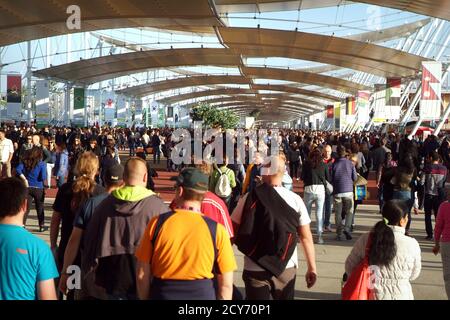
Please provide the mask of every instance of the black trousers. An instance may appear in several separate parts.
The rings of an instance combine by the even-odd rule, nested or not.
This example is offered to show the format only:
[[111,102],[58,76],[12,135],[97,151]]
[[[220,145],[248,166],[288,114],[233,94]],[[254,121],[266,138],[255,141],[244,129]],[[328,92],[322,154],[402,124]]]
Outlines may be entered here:
[[290,162],[289,165],[290,172],[291,178],[298,178],[298,171],[299,169],[300,161],[296,161],[294,162]]
[[28,188],[28,203],[27,210],[24,216],[24,225],[26,225],[26,221],[28,217],[31,207],[32,201],[34,200],[38,219],[39,223],[39,226],[44,226],[45,222],[44,209],[44,200],[45,196],[44,189],[42,188],[30,188],[32,187]]
[[431,195],[426,194],[424,200],[425,222],[425,224],[427,236],[432,237],[433,235],[432,217],[432,213],[434,213],[435,219],[436,219],[438,212],[439,207],[443,201],[441,197],[437,196]]

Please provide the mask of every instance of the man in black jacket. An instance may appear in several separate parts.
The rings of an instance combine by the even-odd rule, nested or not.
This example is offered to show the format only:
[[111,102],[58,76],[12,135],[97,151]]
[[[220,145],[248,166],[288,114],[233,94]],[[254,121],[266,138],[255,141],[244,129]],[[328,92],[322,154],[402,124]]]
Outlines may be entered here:
[[[243,279],[245,283],[246,297],[247,300],[269,300],[271,297],[276,300],[285,300],[294,299],[296,272],[297,272],[298,260],[297,248],[296,247],[292,254],[282,258],[287,262],[286,267],[280,275],[276,276],[271,272],[261,266],[247,256],[244,257],[244,266]],[[305,276],[308,288],[311,288],[316,282],[317,275],[314,246],[310,226],[311,221],[305,206],[300,196],[281,186],[281,182],[285,171],[285,163],[280,156],[271,156],[262,169],[263,182],[267,185],[271,186],[274,190],[286,203],[288,205],[300,215],[297,231],[306,258],[307,266],[307,272]],[[239,201],[231,217],[235,231],[235,235],[239,235],[239,228],[248,211],[244,212],[245,205],[249,193],[247,193]],[[254,225],[261,225],[256,220]],[[255,216],[256,219],[261,216]],[[275,202],[272,207],[276,206]]]

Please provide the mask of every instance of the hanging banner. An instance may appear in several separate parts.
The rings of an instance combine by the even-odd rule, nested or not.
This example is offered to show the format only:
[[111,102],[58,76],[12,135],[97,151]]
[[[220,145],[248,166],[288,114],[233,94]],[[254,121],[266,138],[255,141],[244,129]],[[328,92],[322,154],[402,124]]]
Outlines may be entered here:
[[347,97],[346,100],[346,112],[347,116],[350,116],[355,115],[356,111],[356,101],[355,97]]
[[135,121],[138,123],[142,123],[143,115],[143,103],[141,99],[138,99],[135,103]]
[[159,109],[159,105],[156,101],[152,101],[150,105],[151,123],[152,127],[158,127],[158,119]]
[[114,98],[114,94],[113,92],[108,92],[106,95],[105,99],[104,97],[104,110],[105,118],[104,118],[106,122],[111,122],[115,119],[116,115],[115,102]]
[[376,123],[382,123],[386,122],[387,118],[386,117],[386,106],[385,102],[386,102],[385,96],[386,92],[386,85],[384,84],[376,84],[374,85],[375,91],[373,94],[374,102],[374,111],[373,122]]
[[332,105],[328,105],[326,108],[326,115],[327,119],[334,119],[334,106]]
[[83,88],[74,88],[73,101],[74,110],[73,111],[73,124],[74,124],[78,126],[82,126],[84,125],[85,93],[85,89]]
[[20,120],[22,115],[21,112],[22,99],[21,86],[21,82],[22,80],[21,75],[7,75],[7,117],[12,120]]
[[85,89],[83,88],[74,88],[74,110],[83,109],[85,108]]
[[358,91],[357,103],[358,117],[358,124],[363,125],[367,124],[370,120],[369,109],[369,105],[370,91]]
[[340,119],[341,103],[339,102],[335,102],[334,105],[334,130],[338,131],[339,129],[340,131]]
[[161,105],[160,105],[158,109],[158,128],[161,128],[165,126],[165,106]]
[[49,81],[45,80],[37,80],[36,83],[36,121],[39,126],[43,126],[48,125],[51,119],[49,103]]
[[121,95],[119,95],[116,100],[117,118],[117,124],[120,126],[125,126],[127,121],[126,122],[127,118],[128,102],[126,97]]
[[353,125],[356,120],[356,101],[355,97],[347,97],[345,103],[346,101],[346,121],[347,125]]
[[396,121],[400,119],[400,112],[401,84],[401,78],[387,78],[386,81],[385,104],[386,104],[385,111],[385,118],[391,121]]
[[441,89],[442,69],[442,65],[440,62],[429,61],[425,62],[422,62],[422,88],[420,106],[420,118],[423,120],[435,120],[441,118]]
[[340,125],[339,129],[340,131],[344,131],[348,123],[346,111],[346,100],[342,100],[340,104],[340,114],[339,112],[340,120]]

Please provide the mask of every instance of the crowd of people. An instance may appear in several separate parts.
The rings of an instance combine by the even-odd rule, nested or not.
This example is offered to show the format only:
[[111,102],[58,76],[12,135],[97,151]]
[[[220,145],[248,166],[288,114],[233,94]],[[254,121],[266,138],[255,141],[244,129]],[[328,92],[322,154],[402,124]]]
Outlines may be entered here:
[[[367,255],[370,263],[380,268],[379,278],[372,292],[372,299],[414,299],[410,282],[419,276],[421,269],[420,245],[410,234],[412,215],[424,210],[426,239],[435,241],[433,252],[441,252],[446,290],[450,298],[450,214],[445,183],[450,166],[449,141],[444,136],[410,140],[405,136],[367,132],[352,134],[291,129],[269,130],[264,139],[264,149],[246,138],[244,155],[235,144],[232,160],[227,154],[222,161],[215,161],[215,154],[201,162],[175,164],[172,160],[173,151],[179,152],[172,138],[173,128],[68,128],[22,126],[0,129],[1,180],[0,190],[0,299],[158,299],[243,299],[233,282],[233,275],[237,268],[233,244],[244,254],[245,300],[293,299],[298,263],[297,242],[301,245],[307,265],[306,284],[310,289],[318,279],[314,246],[325,244],[324,234],[334,232],[337,241],[352,241],[357,224],[357,206],[368,197],[367,180],[376,179],[381,220],[368,232],[359,237],[345,263],[345,279]],[[46,188],[58,188],[52,209],[49,246],[26,231],[31,204],[35,204],[40,232],[46,231],[44,205]],[[158,174],[154,167],[161,162],[161,153],[167,161],[166,170],[179,172],[174,176],[175,196],[168,205],[158,196],[153,179]],[[303,186],[303,197],[293,190],[301,179]],[[315,238],[311,230],[311,219],[315,215]],[[16,259],[17,254],[28,255],[30,259]],[[122,165],[120,152],[128,158]],[[202,141],[203,148],[212,141]],[[79,277],[71,281],[78,269]],[[434,214],[436,222],[435,229],[432,224]],[[25,269],[27,277],[20,276]]]

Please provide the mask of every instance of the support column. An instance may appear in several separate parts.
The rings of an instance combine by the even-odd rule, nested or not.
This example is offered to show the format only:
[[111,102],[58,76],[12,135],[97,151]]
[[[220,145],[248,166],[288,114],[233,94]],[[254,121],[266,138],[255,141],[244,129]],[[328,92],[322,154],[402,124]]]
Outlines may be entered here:
[[71,84],[67,83],[66,84],[65,93],[64,112],[64,124],[67,126],[69,126],[71,121],[73,118],[73,110],[71,104],[71,91],[72,87]]
[[32,119],[31,116],[31,106],[32,102],[31,93],[32,86],[31,85],[32,65],[31,50],[31,41],[27,41],[27,76],[26,74],[27,80],[27,96],[26,101],[27,119],[27,123],[30,124]]

